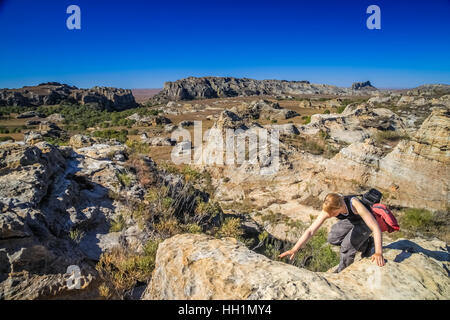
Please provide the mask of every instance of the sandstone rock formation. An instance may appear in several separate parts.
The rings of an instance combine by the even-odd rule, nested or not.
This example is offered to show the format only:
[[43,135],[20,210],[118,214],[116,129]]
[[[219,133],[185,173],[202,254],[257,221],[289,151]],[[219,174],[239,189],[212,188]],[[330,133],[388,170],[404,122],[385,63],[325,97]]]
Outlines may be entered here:
[[[394,206],[420,208],[446,211],[450,204],[448,182],[450,178],[448,168],[449,120],[447,107],[441,106],[434,109],[419,129],[414,128],[410,136],[404,134],[406,126],[401,117],[387,109],[362,104],[349,106],[342,114],[313,115],[310,124],[296,127],[288,139],[281,137],[279,166],[277,171],[268,176],[260,175],[260,167],[251,164],[247,161],[240,165],[217,166],[205,165],[215,181],[217,199],[228,206],[244,200],[255,208],[264,208],[261,213],[270,212],[285,216],[295,216],[306,224],[310,222],[309,216],[313,211],[301,205],[317,207],[328,192],[340,192],[344,194],[358,194],[375,186],[384,193],[383,202]],[[327,147],[336,148],[335,155],[328,158],[321,155],[310,153],[302,140],[316,146],[320,142],[324,151]],[[242,124],[242,118],[222,117],[214,126],[235,127]],[[211,139],[204,145],[204,150],[217,150],[216,140]],[[397,141],[380,140],[385,134],[399,137]],[[282,127],[279,133],[289,133],[291,128]]]
[[384,253],[387,264],[381,268],[373,264],[367,258],[359,260],[339,274],[329,272],[316,273],[281,262],[271,260],[246,248],[243,244],[232,238],[217,239],[203,235],[182,234],[173,237],[163,242],[158,249],[153,277],[144,294],[143,299],[326,299],[440,299],[446,300],[450,298],[450,283],[448,272],[450,256],[446,244],[438,240],[426,242],[420,239],[397,241],[385,246]]
[[162,91],[153,97],[153,101],[160,103],[164,103],[171,100],[189,100],[203,98],[219,98],[241,96],[266,95],[273,95],[275,96],[288,94],[292,95],[305,94],[326,94],[341,95],[366,94],[375,89],[369,85],[358,86],[355,90],[322,84],[312,84],[307,81],[264,80],[257,80],[245,78],[221,77],[206,77],[200,78],[190,77],[172,82],[166,82]]
[[28,106],[53,105],[63,103],[78,103],[82,105],[90,105],[110,111],[115,110],[122,110],[136,107],[137,104],[130,90],[104,87],[94,87],[90,89],[80,89],[76,87],[54,82],[40,84],[40,85],[32,87],[25,87],[18,89],[4,89],[0,90],[0,106]]
[[[132,210],[132,204],[143,203],[147,188],[152,187],[167,190],[167,197],[173,198],[173,218],[182,220],[193,214],[198,200],[208,201],[207,196],[187,183],[179,176],[157,168],[152,159],[144,155],[133,155],[130,160],[128,147],[110,140],[103,143],[82,135],[74,135],[67,146],[58,147],[43,141],[8,143],[0,143],[0,299],[52,299],[56,298],[79,299],[92,299],[99,298],[98,286],[100,281],[95,267],[100,255],[117,247],[125,248],[128,252],[142,252],[144,246],[155,235],[155,231],[145,223],[138,224],[137,218],[130,214],[124,217],[123,213]],[[82,276],[80,290],[70,290],[67,286],[67,268],[74,265],[80,267]],[[206,214],[195,221],[202,226],[211,222],[213,218]],[[112,223],[122,216],[122,226],[120,230],[111,230]],[[221,217],[215,215],[216,220]]]

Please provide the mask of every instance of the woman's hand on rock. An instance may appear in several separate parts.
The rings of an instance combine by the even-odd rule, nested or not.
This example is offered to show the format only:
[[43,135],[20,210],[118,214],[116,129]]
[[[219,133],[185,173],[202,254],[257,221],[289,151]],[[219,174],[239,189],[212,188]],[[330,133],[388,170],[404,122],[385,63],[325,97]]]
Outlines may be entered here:
[[289,250],[279,255],[279,258],[282,258],[288,256],[289,258],[289,260],[293,260],[296,253],[296,250],[290,249],[292,250]]
[[378,266],[381,267],[385,265],[385,263],[383,255],[379,253],[376,253],[372,255],[371,260],[373,262],[375,261]]

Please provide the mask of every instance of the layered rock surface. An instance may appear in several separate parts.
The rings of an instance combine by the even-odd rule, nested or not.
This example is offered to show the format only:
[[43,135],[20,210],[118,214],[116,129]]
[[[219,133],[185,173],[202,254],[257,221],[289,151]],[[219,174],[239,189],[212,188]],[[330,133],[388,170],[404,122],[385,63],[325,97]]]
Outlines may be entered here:
[[246,248],[243,244],[232,238],[217,239],[203,235],[184,234],[175,236],[163,242],[158,249],[153,277],[144,294],[144,299],[321,299],[450,299],[450,279],[448,275],[450,256],[446,244],[438,240],[426,241],[419,239],[397,241],[385,246],[384,253],[387,264],[381,268],[371,263],[369,259],[362,259],[356,262],[339,274],[329,273],[316,273],[281,262],[271,260]]
[[[100,144],[82,136],[73,136],[71,142],[74,147],[57,147],[45,142],[38,142],[34,144],[10,143],[0,145],[0,298],[8,299],[93,298],[99,297],[95,290],[96,272],[93,267],[102,253],[120,244],[134,245],[130,249],[134,250],[146,242],[150,234],[143,232],[110,232],[110,222],[125,209],[123,202],[111,198],[111,193],[119,194],[130,201],[141,200],[144,194],[143,186],[138,182],[137,174],[127,169],[125,161],[127,157],[126,146],[119,144]],[[69,265],[79,266],[83,277],[81,290],[68,290],[66,283],[67,278],[66,271]],[[143,163],[156,179],[169,179],[169,176],[160,175],[151,159],[144,158]],[[119,179],[120,175],[126,175],[129,180],[129,185],[123,185]],[[136,223],[130,222],[133,228]]]

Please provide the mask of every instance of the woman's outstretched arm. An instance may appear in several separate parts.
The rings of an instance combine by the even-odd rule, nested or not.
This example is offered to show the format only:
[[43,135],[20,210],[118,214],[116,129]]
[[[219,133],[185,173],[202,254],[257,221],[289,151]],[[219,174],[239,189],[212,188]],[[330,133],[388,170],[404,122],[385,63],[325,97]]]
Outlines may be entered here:
[[282,257],[288,256],[290,260],[294,260],[293,259],[297,251],[313,236],[323,223],[324,221],[330,217],[328,213],[322,211],[313,223],[306,230],[300,238],[292,249],[285,252],[279,255],[279,258],[284,258]]
[[385,262],[382,253],[382,233],[376,220],[372,214],[368,210],[358,199],[352,198],[352,204],[357,212],[362,218],[366,224],[371,230],[373,234],[375,246],[375,253],[372,257],[372,261],[376,262],[379,267],[384,266]]

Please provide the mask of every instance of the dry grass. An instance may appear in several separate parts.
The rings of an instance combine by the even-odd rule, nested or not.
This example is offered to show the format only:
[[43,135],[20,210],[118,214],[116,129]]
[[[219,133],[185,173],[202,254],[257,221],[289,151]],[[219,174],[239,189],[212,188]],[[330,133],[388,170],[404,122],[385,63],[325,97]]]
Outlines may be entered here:
[[100,293],[106,298],[116,298],[123,299],[126,293],[134,287],[137,282],[147,282],[151,279],[151,275],[155,265],[156,254],[159,243],[158,241],[150,241],[144,246],[143,253],[139,254],[132,252],[121,247],[117,247],[108,252],[102,254],[99,261],[95,267],[104,283],[99,288]]

